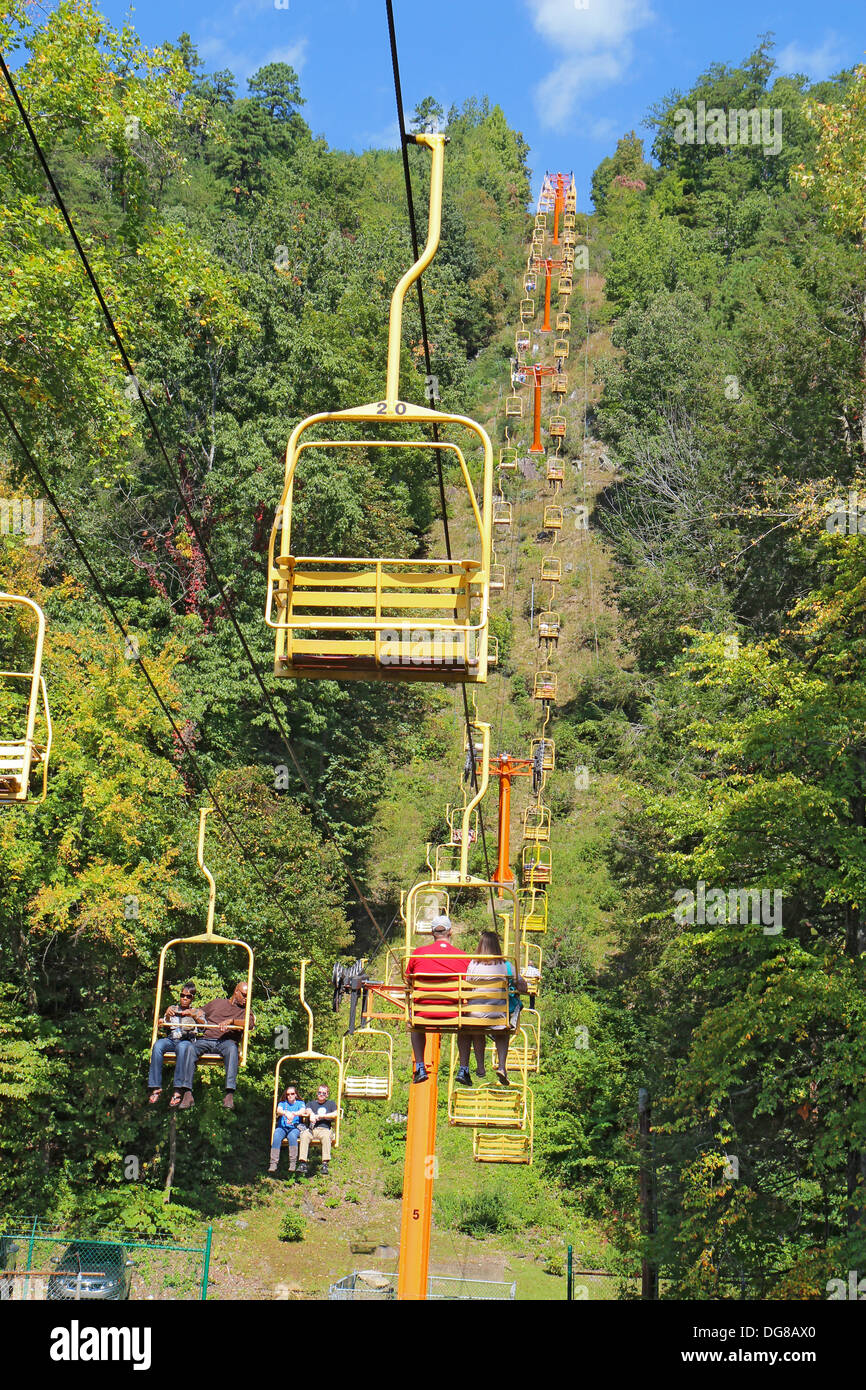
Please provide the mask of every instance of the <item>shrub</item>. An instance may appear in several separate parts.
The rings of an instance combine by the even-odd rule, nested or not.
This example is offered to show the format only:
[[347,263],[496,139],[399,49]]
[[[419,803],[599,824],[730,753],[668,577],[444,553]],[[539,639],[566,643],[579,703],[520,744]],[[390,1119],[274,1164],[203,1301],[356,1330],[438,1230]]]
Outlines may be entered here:
[[307,1224],[306,1218],[300,1212],[290,1209],[284,1213],[280,1226],[278,1237],[281,1241],[292,1242],[302,1241],[306,1238]]
[[402,1169],[398,1167],[394,1167],[386,1172],[383,1185],[383,1192],[386,1197],[393,1198],[401,1198],[403,1193],[403,1173]]

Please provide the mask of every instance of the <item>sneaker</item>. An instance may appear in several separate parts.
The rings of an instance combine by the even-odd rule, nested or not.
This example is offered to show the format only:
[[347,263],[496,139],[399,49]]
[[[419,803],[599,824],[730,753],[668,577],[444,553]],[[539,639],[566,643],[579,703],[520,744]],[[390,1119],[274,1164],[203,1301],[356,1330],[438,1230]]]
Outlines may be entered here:
[[328,1175],[329,1171],[329,1163],[323,1161],[321,1167],[321,1171],[323,1175]]
[[413,1080],[415,1084],[428,1081],[428,1074],[426,1068],[423,1064],[417,1064],[415,1070]]
[[231,1110],[234,1108],[234,1092],[230,1091],[227,1091],[224,1097],[223,1104],[224,1108]]
[[308,1173],[308,1164],[304,1160],[298,1163],[297,1174],[299,1178],[306,1178]]
[[456,1074],[456,1080],[458,1084],[465,1086],[472,1087],[472,1081],[470,1072],[468,1067],[460,1067]]

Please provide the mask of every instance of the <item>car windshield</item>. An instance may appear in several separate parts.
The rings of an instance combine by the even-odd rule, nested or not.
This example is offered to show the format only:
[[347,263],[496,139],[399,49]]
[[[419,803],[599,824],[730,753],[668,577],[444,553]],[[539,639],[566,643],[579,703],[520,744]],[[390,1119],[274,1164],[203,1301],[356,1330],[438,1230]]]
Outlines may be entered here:
[[99,1272],[106,1276],[119,1274],[125,1263],[125,1252],[121,1245],[110,1245],[82,1242],[76,1242],[67,1247],[58,1263],[58,1268],[64,1272],[76,1272],[80,1270],[92,1273]]

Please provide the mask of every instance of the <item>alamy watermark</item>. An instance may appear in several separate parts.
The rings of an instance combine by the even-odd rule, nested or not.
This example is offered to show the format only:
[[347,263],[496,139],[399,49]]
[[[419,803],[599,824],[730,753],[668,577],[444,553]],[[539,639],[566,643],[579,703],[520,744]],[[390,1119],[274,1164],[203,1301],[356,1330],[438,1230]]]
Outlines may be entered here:
[[24,535],[26,545],[41,545],[43,534],[44,504],[43,499],[18,498],[0,498],[0,535]]
[[766,155],[778,155],[782,148],[782,108],[725,109],[712,106],[708,111],[704,100],[698,100],[695,110],[680,106],[673,112],[675,123],[674,140],[677,145],[716,145],[728,147],[736,146],[761,145]]
[[679,925],[735,925],[762,924],[764,935],[778,935],[782,930],[783,895],[781,890],[732,888],[727,890],[720,888],[707,889],[705,881],[698,881],[695,893],[691,889],[681,888],[675,891],[674,921]]
[[856,491],[850,491],[846,500],[837,496],[829,503],[830,511],[825,521],[825,529],[831,534],[866,535],[866,499],[860,497]]

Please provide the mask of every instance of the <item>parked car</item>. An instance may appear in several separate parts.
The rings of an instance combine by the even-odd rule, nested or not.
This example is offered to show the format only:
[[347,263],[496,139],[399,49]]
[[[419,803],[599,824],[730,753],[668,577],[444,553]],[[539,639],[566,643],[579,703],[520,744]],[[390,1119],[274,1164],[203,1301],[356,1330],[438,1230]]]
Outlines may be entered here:
[[81,1241],[76,1240],[70,1243],[60,1256],[50,1261],[55,1270],[48,1280],[47,1295],[48,1300],[103,1300],[120,1301],[130,1299],[131,1273],[134,1263],[128,1256],[126,1248],[120,1243]]

